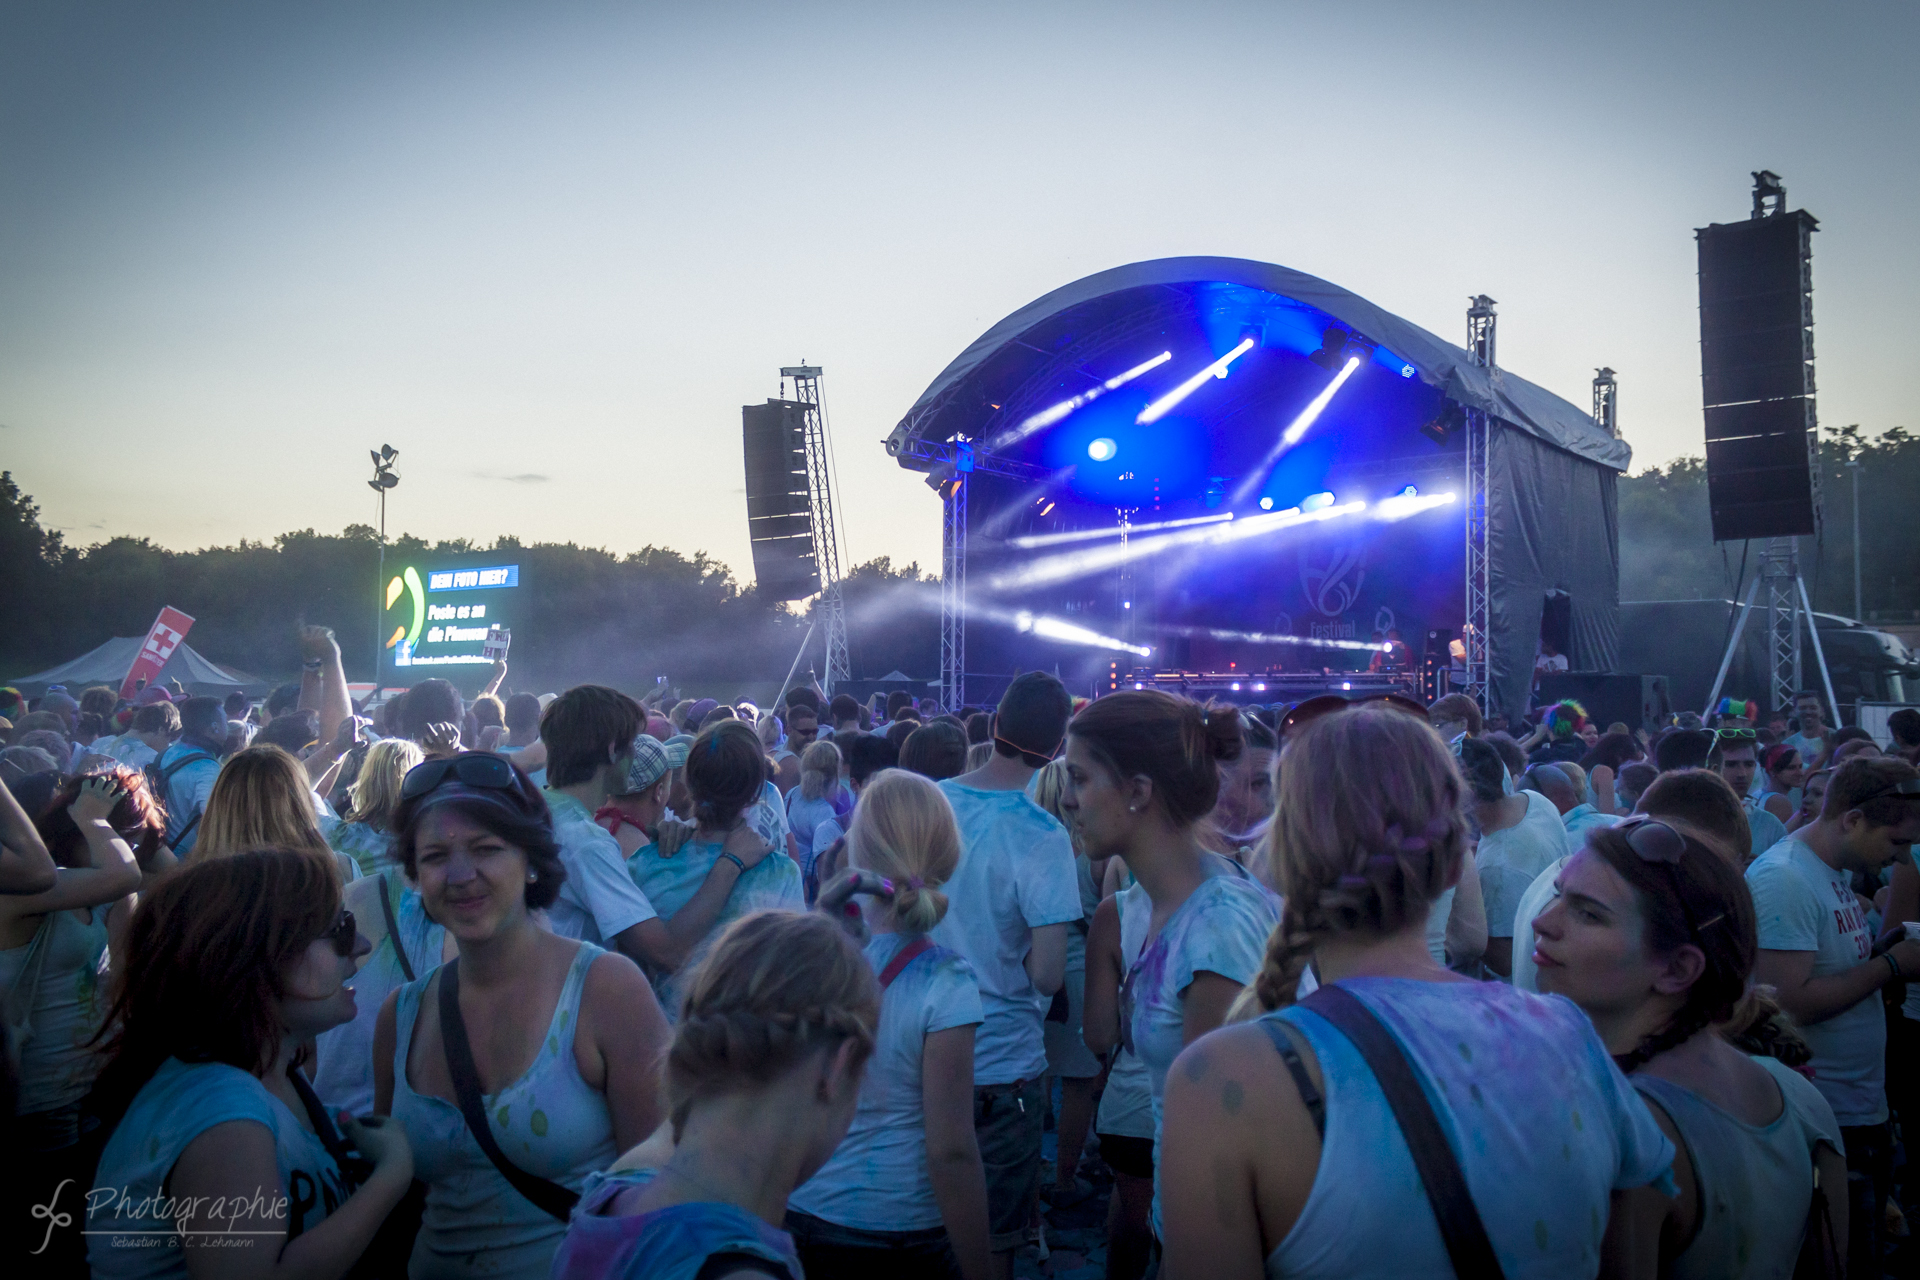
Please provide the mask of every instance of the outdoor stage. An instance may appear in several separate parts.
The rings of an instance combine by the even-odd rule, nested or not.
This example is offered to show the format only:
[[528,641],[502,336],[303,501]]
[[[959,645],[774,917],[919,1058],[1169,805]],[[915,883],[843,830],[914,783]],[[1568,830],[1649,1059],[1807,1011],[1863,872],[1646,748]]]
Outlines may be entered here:
[[1631,451],[1592,415],[1496,366],[1491,305],[1476,306],[1465,350],[1332,285],[1282,267],[1232,258],[1179,258],[1123,266],[1062,287],[996,324],[937,377],[885,442],[902,466],[924,472],[943,502],[943,688],[949,704],[992,699],[1018,669],[1055,666],[1077,694],[1148,680],[1246,701],[1292,701],[1320,689],[1383,684],[1365,671],[1377,654],[1376,633],[1398,631],[1415,658],[1458,637],[1468,652],[1456,676],[1495,711],[1523,711],[1544,613],[1576,670],[1610,670],[1617,646],[1618,559],[1614,482]]

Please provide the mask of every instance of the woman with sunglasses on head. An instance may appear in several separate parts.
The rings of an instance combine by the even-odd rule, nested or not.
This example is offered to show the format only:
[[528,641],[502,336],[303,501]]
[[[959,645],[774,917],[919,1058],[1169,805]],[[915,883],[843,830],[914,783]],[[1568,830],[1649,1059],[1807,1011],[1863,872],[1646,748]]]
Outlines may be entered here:
[[447,1276],[545,1277],[583,1179],[650,1134],[659,1122],[658,1063],[667,1043],[667,1027],[643,975],[626,957],[542,929],[531,914],[555,901],[563,873],[546,803],[527,775],[502,756],[472,753],[421,763],[404,780],[394,822],[400,864],[419,889],[424,912],[457,939],[459,956],[386,997],[372,1041],[376,1109],[405,1126],[427,1194],[408,1274],[416,1280]]
[[133,913],[108,1023],[116,1028],[93,1100],[111,1131],[86,1197],[89,1262],[95,1277],[340,1277],[353,1266],[410,1184],[414,1166],[405,1134],[392,1122],[329,1115],[297,1066],[313,1037],[353,1016],[352,961],[364,951],[352,915],[342,908],[332,860],[305,850],[267,849],[189,865],[161,881]]
[[655,992],[669,1019],[676,1017],[688,975],[706,948],[728,923],[757,908],[805,910],[805,895],[799,866],[783,852],[785,840],[767,842],[775,850],[749,866],[727,846],[742,825],[751,825],[750,811],[764,798],[767,762],[753,730],[739,720],[722,720],[702,731],[690,746],[684,771],[697,828],[691,841],[669,854],[664,843],[639,849],[626,864],[633,880],[661,916],[671,918],[690,902],[721,863],[730,861],[739,872],[718,911],[678,968],[655,974]]
[[[1158,1134],[1168,1070],[1181,1049],[1220,1025],[1237,995],[1259,970],[1268,937],[1280,915],[1276,898],[1235,862],[1202,847],[1197,828],[1218,800],[1220,762],[1236,760],[1243,746],[1237,709],[1203,706],[1156,689],[1111,694],[1088,705],[1069,723],[1065,756],[1069,786],[1060,804],[1072,816],[1088,858],[1121,857],[1151,902],[1147,937],[1122,986],[1117,1008],[1107,1003],[1105,989],[1088,991],[1084,1033],[1089,1048],[1103,1055],[1117,1040],[1147,1066]],[[1093,925],[1103,950],[1119,925],[1118,906],[1102,903]],[[1157,1186],[1155,1221],[1166,1186]]]
[[1839,1128],[1830,1105],[1808,1080],[1775,1059],[1750,1057],[1725,1041],[1715,1028],[1736,1020],[1758,954],[1754,903],[1737,862],[1656,819],[1638,816],[1615,828],[1590,831],[1585,845],[1561,870],[1555,899],[1533,923],[1539,988],[1578,1003],[1678,1150],[1674,1166],[1680,1196],[1644,1205],[1641,1236],[1659,1241],[1661,1276],[1722,1280],[1791,1274],[1799,1254],[1817,1174],[1841,1258],[1846,1255],[1847,1172]]
[[[1446,1275],[1583,1276],[1627,1274],[1602,1247],[1615,1194],[1664,1179],[1673,1152],[1578,1008],[1499,984],[1468,981],[1434,963],[1423,936],[1430,907],[1467,857],[1463,781],[1447,748],[1430,727],[1394,710],[1362,707],[1319,718],[1285,740],[1267,862],[1286,907],[1246,1003],[1266,1016],[1214,1032],[1187,1048],[1167,1076],[1161,1175],[1168,1280],[1250,1280],[1254,1276],[1381,1277]],[[1295,995],[1310,960],[1325,985],[1296,1004]],[[1438,1188],[1452,1247],[1426,1188]]]

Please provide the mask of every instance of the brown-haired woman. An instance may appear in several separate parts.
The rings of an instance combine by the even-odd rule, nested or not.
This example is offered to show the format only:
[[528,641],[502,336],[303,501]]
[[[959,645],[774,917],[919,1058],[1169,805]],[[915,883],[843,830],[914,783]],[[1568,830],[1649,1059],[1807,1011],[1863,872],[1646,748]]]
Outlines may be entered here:
[[[697,829],[689,842],[669,855],[661,844],[641,848],[627,862],[632,877],[660,917],[671,918],[696,895],[720,860],[744,861],[725,847],[734,830],[753,821],[752,813],[768,795],[766,759],[754,730],[738,719],[723,719],[703,730],[690,746],[684,773]],[[800,868],[784,851],[788,846],[784,812],[779,811],[777,791],[772,793],[780,830],[759,829],[757,833],[775,850],[740,872],[711,927],[678,969],[656,975],[655,991],[669,1018],[676,1017],[693,967],[726,925],[755,909],[805,910],[805,894]]]
[[[564,872],[545,800],[526,774],[500,755],[470,753],[422,763],[407,775],[394,819],[400,864],[419,888],[424,911],[457,939],[458,957],[387,996],[373,1038],[375,1106],[407,1129],[428,1194],[409,1269],[414,1280],[451,1275],[544,1278],[565,1229],[567,1207],[587,1177],[659,1124],[658,1065],[668,1031],[644,977],[628,958],[542,929],[531,914],[556,900]],[[465,1117],[483,1115],[488,1140],[532,1181],[511,1182],[498,1168]],[[459,1083],[473,1069],[465,1103]]]
[[863,1071],[873,1048],[881,996],[871,966],[838,925],[823,914],[768,911],[745,916],[725,930],[690,977],[686,1005],[666,1064],[671,1131],[622,1158],[612,1174],[591,1178],[552,1269],[553,1280],[751,1280],[804,1274],[791,1239],[781,1227],[790,1193],[828,1160],[846,1132],[860,1098]]
[[304,768],[294,756],[274,745],[260,745],[241,750],[225,760],[212,787],[189,860],[197,862],[261,848],[288,848],[312,851],[335,863],[343,883],[361,874],[353,857],[333,851],[319,827],[317,801]]
[[[1218,800],[1220,763],[1237,760],[1244,746],[1237,708],[1207,707],[1155,689],[1116,693],[1091,703],[1069,722],[1065,757],[1068,787],[1061,801],[1089,858],[1121,857],[1152,906],[1144,947],[1116,994],[1108,983],[1089,984],[1084,1022],[1087,1045],[1101,1055],[1119,1041],[1136,1054],[1148,1071],[1158,1136],[1168,1069],[1184,1047],[1220,1025],[1241,989],[1259,972],[1267,940],[1280,915],[1275,897],[1231,859],[1203,848],[1197,828]],[[1101,902],[1089,933],[1088,954],[1108,955],[1119,950],[1119,903]]]
[[1677,1199],[1653,1201],[1637,1238],[1659,1241],[1661,1276],[1735,1278],[1790,1274],[1794,1270],[1818,1173],[1841,1258],[1847,1252],[1847,1173],[1840,1130],[1830,1104],[1808,1080],[1773,1058],[1752,1058],[1726,1042],[1715,1029],[1734,1020],[1758,955],[1754,903],[1737,863],[1658,819],[1637,817],[1617,827],[1589,832],[1584,846],[1560,871],[1554,900],[1533,923],[1540,990],[1568,997],[1582,1008],[1676,1147]]
[[[350,1270],[409,1185],[414,1167],[405,1134],[394,1124],[342,1117],[346,1139],[372,1167],[358,1186],[347,1146],[295,1065],[305,1046],[319,1033],[351,1017],[353,957],[364,951],[328,860],[304,850],[268,849],[187,866],[163,879],[134,912],[110,1018],[118,1027],[94,1097],[112,1130],[94,1177],[88,1198],[89,1264],[97,1277],[338,1277]],[[249,1248],[218,1247],[237,1239],[251,1240]],[[170,1238],[172,1247],[155,1247],[157,1234]]]
[[[1265,861],[1286,904],[1249,1002],[1269,1012],[1252,1025],[1224,1027],[1187,1048],[1168,1076],[1160,1170],[1169,1279],[1248,1280],[1257,1276],[1441,1275],[1455,1269],[1406,1137],[1370,1064],[1331,1017],[1385,1029],[1412,1069],[1460,1175],[1439,1179],[1465,1192],[1506,1274],[1596,1275],[1615,1191],[1664,1180],[1674,1152],[1579,1010],[1564,1002],[1454,975],[1434,961],[1424,937],[1430,907],[1466,857],[1465,785],[1447,748],[1427,724],[1390,707],[1364,706],[1315,719],[1287,738],[1278,772],[1277,810]],[[1310,960],[1331,988],[1293,1004],[1299,980]]]
[[[55,888],[41,894],[0,896],[0,983],[16,1061],[17,1096],[6,1176],[5,1213],[23,1241],[48,1233],[31,1231],[30,1206],[48,1204],[65,1178],[84,1185],[100,1147],[81,1105],[101,1066],[95,1043],[104,1025],[108,994],[101,972],[111,941],[120,941],[141,878],[140,857],[157,858],[165,820],[153,806],[141,771],[122,767],[70,779],[55,789],[36,826],[58,869]],[[68,1226],[57,1229],[36,1261],[49,1266],[84,1267],[85,1239],[69,1214]]]

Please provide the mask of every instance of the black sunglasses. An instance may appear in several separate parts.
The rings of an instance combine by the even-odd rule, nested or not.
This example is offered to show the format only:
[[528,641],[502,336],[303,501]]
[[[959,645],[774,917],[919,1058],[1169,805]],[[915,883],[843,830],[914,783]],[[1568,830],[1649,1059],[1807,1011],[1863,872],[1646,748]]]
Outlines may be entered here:
[[510,791],[515,787],[514,768],[508,761],[497,755],[481,752],[474,752],[441,759],[429,760],[409,770],[402,782],[401,797],[406,800],[416,799],[438,788],[451,778],[467,786]]
[[[1679,881],[1678,867],[1692,842],[1671,826],[1649,815],[1635,813],[1611,829],[1626,835],[1629,846],[1642,861],[1666,867],[1691,937],[1697,940],[1704,929],[1718,923],[1726,917],[1724,912],[1702,923],[1697,921]],[[1704,856],[1717,856],[1703,849]]]
[[1352,698],[1330,693],[1316,696],[1300,703],[1287,712],[1278,727],[1278,736],[1283,741],[1290,732],[1314,720],[1344,709],[1377,702],[1414,716],[1424,722],[1431,722],[1426,708],[1414,700],[1396,693],[1378,693]]
[[344,958],[351,956],[357,939],[357,927],[354,915],[350,910],[343,909],[337,920],[319,939],[329,942],[337,955]]
[[1861,797],[1851,808],[1856,808],[1870,801],[1890,796],[1906,799],[1920,799],[1920,778],[1912,778],[1882,787],[1866,796]]

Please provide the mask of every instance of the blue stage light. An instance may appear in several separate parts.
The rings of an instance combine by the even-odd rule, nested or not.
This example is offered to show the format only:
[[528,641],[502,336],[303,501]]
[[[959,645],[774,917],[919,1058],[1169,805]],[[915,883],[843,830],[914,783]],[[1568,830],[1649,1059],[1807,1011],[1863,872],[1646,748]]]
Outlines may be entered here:
[[1109,461],[1116,456],[1118,450],[1115,441],[1106,437],[1101,437],[1090,442],[1087,449],[1087,454],[1090,459],[1099,462]]
[[1406,498],[1411,498],[1418,497],[1419,493],[1416,486],[1409,484],[1396,496]]
[[1003,449],[1034,433],[1062,420],[1107,392],[1116,389],[1171,360],[1171,351],[1164,351],[1158,355],[1106,380],[1098,386],[1028,417],[1017,427],[998,438],[991,446],[996,450]]
[[1274,506],[1274,499],[1270,496],[1263,496],[1259,501],[1260,508],[1264,511],[1271,511]]
[[1300,508],[1304,511],[1314,511],[1332,506],[1335,500],[1332,493],[1324,491],[1310,495],[1301,501]]
[[1403,364],[1400,371],[1400,375],[1404,378],[1411,378],[1415,375],[1416,371],[1415,367],[1410,364]]

